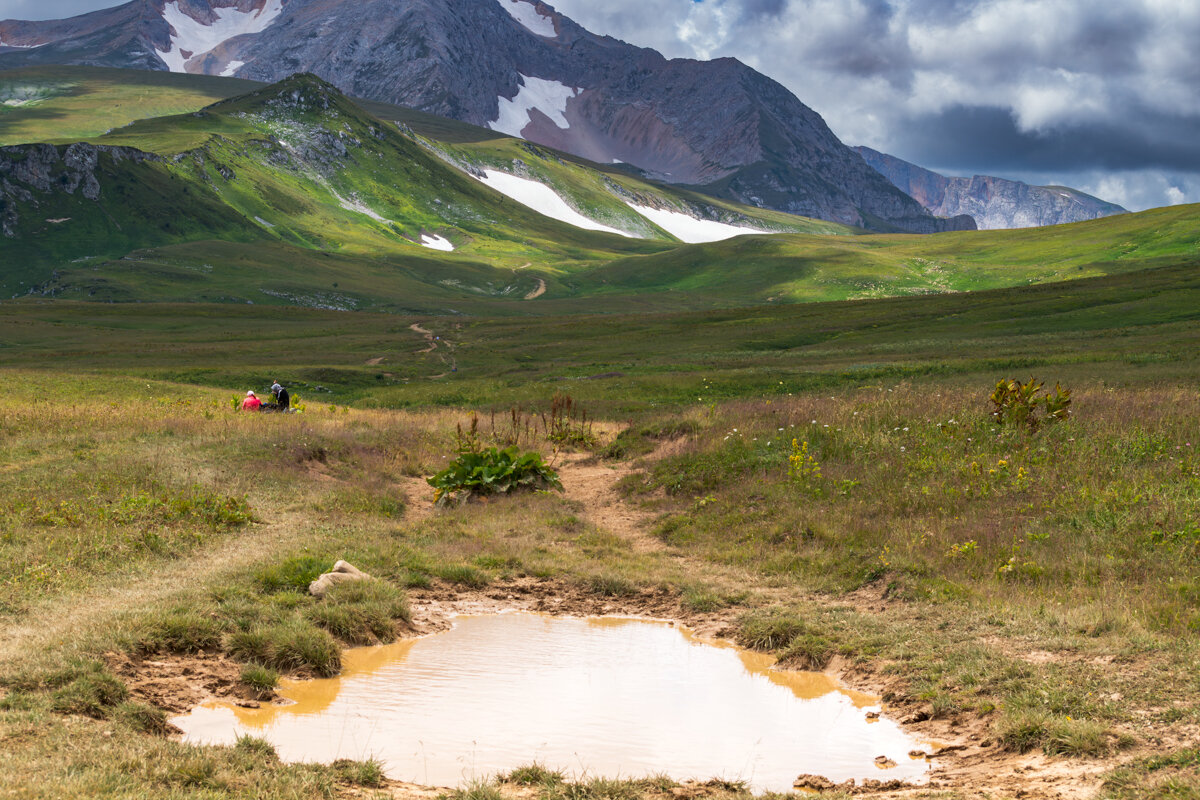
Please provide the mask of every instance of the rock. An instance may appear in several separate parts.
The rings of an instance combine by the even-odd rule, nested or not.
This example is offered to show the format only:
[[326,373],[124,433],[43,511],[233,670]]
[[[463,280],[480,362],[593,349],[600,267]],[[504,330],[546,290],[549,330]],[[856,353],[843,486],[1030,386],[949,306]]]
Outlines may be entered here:
[[820,791],[830,790],[835,788],[835,783],[822,775],[803,774],[794,779],[793,788]]
[[875,766],[885,769],[893,768],[897,766],[896,762],[885,755],[879,755],[874,760]]
[[320,576],[310,584],[308,590],[311,595],[323,598],[330,588],[340,583],[365,580],[372,580],[371,576],[359,570],[345,561],[339,560],[334,566],[333,570]]

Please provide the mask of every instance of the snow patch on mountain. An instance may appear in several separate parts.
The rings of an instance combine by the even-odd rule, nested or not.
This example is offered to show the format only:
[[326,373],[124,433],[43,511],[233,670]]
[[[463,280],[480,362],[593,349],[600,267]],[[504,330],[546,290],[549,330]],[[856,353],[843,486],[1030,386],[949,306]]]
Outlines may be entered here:
[[167,51],[154,50],[172,72],[186,72],[186,63],[192,58],[209,52],[228,40],[240,35],[260,33],[271,25],[283,11],[283,0],[267,0],[262,8],[256,11],[242,12],[235,8],[212,8],[217,19],[211,26],[197,20],[181,11],[179,0],[173,0],[163,7],[163,17],[174,30],[170,38],[171,46]]
[[691,244],[720,241],[741,235],[770,233],[768,231],[747,227],[736,226],[714,221],[698,219],[680,212],[627,203],[631,208],[681,241]]
[[454,245],[448,240],[438,235],[422,234],[421,239],[422,245],[427,248],[447,252],[451,252],[455,250]]
[[551,188],[539,182],[494,170],[484,170],[484,176],[477,178],[490,187],[543,215],[580,228],[617,234],[629,238],[636,238],[633,234],[604,225],[585,216],[569,206],[565,200]]
[[5,43],[1,37],[0,40],[0,48],[25,49],[35,49],[42,46],[41,44],[29,45],[22,45],[10,43]]
[[236,60],[232,60],[220,74],[223,77],[233,77],[237,70],[244,66],[245,62]]
[[525,0],[498,0],[501,6],[521,24],[536,35],[547,38],[557,38],[558,34],[552,19],[541,14],[532,3]]
[[498,97],[499,111],[497,119],[488,123],[488,128],[518,137],[531,120],[530,111],[537,110],[544,114],[559,128],[565,130],[571,127],[565,117],[567,101],[579,94],[580,90],[569,87],[557,81],[533,78],[520,74],[522,84],[516,96],[511,99]]

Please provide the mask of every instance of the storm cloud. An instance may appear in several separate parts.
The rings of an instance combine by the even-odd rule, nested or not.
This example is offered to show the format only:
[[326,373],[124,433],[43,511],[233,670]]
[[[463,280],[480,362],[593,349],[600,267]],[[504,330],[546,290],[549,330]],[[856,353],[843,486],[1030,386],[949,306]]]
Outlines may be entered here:
[[1200,18],[1200,4],[1192,0],[915,0],[611,0],[558,0],[556,7],[585,26],[680,57],[734,56],[784,84],[821,115],[847,144],[864,144],[949,174],[994,174],[1026,180],[1072,185],[1134,209],[1200,199]]
[[[822,116],[847,144],[863,144],[949,174],[984,174],[1071,185],[1133,209],[1200,199],[1200,11],[1195,0],[864,0],[558,0],[551,4],[592,31],[660,50],[669,57],[708,58],[732,55],[785,85]],[[110,0],[0,0],[0,18],[62,17],[116,4]]]

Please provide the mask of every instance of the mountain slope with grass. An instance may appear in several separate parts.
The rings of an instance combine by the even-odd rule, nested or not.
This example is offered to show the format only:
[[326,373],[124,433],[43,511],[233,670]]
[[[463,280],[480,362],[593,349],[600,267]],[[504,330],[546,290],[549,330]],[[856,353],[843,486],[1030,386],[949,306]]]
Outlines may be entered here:
[[939,219],[884,179],[836,137],[822,119],[783,86],[734,59],[667,59],[657,52],[589,32],[543,2],[531,0],[286,0],[134,0],[121,6],[64,20],[0,22],[0,69],[52,64],[98,65],[237,77],[272,82],[299,71],[314,72],[350,94],[410,107],[522,137],[602,163],[625,162],[662,181],[699,187],[724,199],[861,227],[926,233],[975,227],[970,218]]
[[[1056,228],[914,236],[865,235],[858,229],[730,203],[656,182],[624,165],[602,165],[518,139],[387,104],[359,103],[310,75],[266,86],[230,79],[80,68],[23,71],[18,79],[29,89],[72,84],[71,90],[4,113],[10,130],[51,132],[56,117],[68,131],[85,130],[89,109],[137,98],[148,112],[185,106],[186,113],[135,120],[132,106],[111,120],[122,124],[75,144],[9,145],[0,152],[0,253],[5,256],[0,282],[7,296],[29,295],[108,301],[246,302],[342,309],[511,315],[680,309],[956,292],[1093,276],[1184,261],[1197,251],[1196,207],[1163,209]],[[214,93],[231,96],[204,106]]]

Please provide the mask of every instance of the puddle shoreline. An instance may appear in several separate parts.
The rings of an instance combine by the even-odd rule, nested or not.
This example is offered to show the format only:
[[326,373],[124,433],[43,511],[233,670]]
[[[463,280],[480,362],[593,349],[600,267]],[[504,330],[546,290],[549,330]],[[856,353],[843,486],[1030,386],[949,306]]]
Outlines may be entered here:
[[[346,673],[335,679],[281,681],[280,695],[300,702],[249,709],[210,702],[173,721],[191,732],[185,741],[226,744],[232,732],[262,735],[275,744],[286,761],[331,761],[337,758],[377,757],[385,745],[389,777],[413,785],[452,786],[541,760],[581,777],[667,773],[677,780],[695,782],[717,777],[748,781],[755,791],[791,791],[797,775],[820,774],[839,784],[848,779],[929,788],[934,766],[903,757],[913,750],[931,751],[930,737],[912,733],[887,716],[868,722],[866,711],[883,712],[878,697],[854,690],[836,675],[775,668],[773,656],[741,649],[726,637],[698,632],[671,616],[634,614],[612,608],[601,614],[514,607],[504,598],[472,599],[451,609],[436,601],[419,605],[417,635],[393,644],[346,650]],[[480,690],[481,675],[522,702],[516,717],[488,707],[497,689]],[[525,651],[508,665],[489,646]],[[651,659],[632,679],[625,675],[649,652]],[[467,677],[451,691],[446,675],[458,672]],[[616,697],[578,689],[580,684],[598,686]],[[479,726],[478,741],[461,731],[467,725]],[[719,667],[721,679],[711,679],[702,671]],[[620,745],[630,738],[641,743],[622,752]],[[456,697],[465,694],[464,709],[455,711]],[[640,680],[647,683],[642,697],[636,694]],[[614,716],[624,704],[628,718]]]

